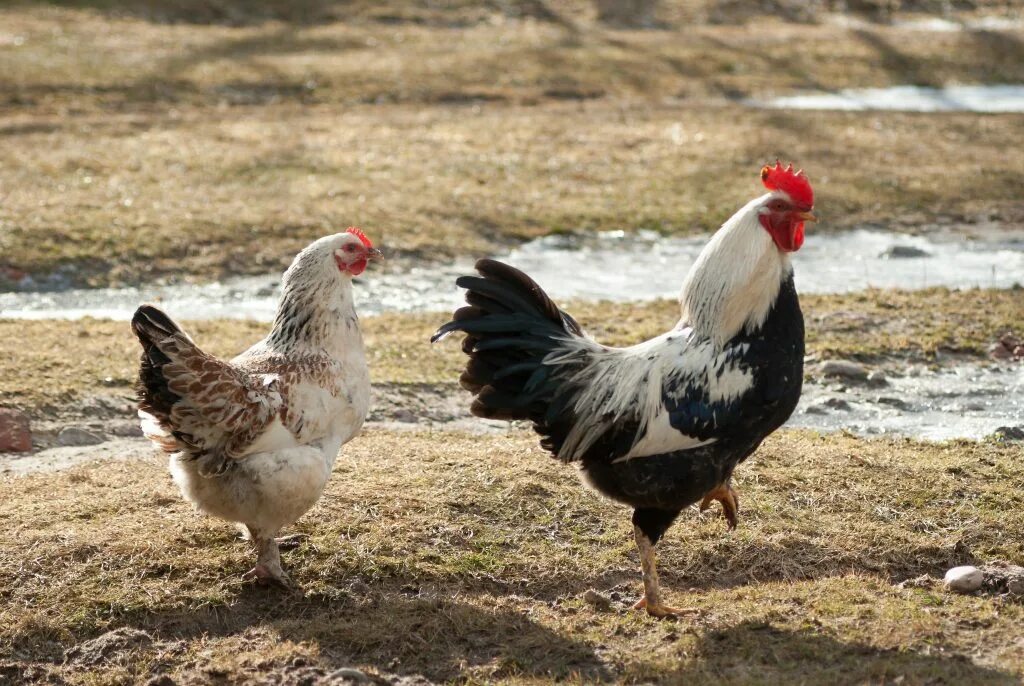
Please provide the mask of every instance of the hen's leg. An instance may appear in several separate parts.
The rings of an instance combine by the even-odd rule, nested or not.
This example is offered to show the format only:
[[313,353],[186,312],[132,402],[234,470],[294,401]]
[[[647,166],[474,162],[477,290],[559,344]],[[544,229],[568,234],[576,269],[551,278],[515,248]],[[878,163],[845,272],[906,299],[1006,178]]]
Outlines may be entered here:
[[296,533],[285,536],[275,538],[275,540],[280,550],[289,550],[297,548],[304,542],[309,539],[309,535],[304,533]]
[[255,531],[250,529],[258,554],[257,564],[253,569],[243,575],[243,579],[249,581],[256,581],[260,583],[275,584],[288,589],[294,589],[295,585],[281,566],[278,544],[273,536],[257,536]]
[[726,480],[705,495],[700,505],[700,511],[703,512],[709,508],[712,502],[717,500],[722,504],[723,516],[727,521],[729,530],[735,529],[737,525],[737,514],[739,510],[739,502],[738,493],[731,487],[731,478]]
[[680,614],[699,612],[694,608],[674,608],[663,604],[660,592],[655,547],[657,541],[679,513],[656,510],[637,509],[633,516],[635,541],[639,552],[644,588],[644,596],[634,605],[634,609],[644,609],[652,616],[661,618],[674,617]]

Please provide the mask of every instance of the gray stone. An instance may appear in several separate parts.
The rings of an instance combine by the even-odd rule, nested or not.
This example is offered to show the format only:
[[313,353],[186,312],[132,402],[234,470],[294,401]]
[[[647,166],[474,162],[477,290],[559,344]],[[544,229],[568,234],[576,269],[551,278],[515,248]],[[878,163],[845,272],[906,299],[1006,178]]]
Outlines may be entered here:
[[835,409],[846,411],[851,409],[850,403],[841,398],[832,397],[827,399],[823,402],[823,405]]
[[993,433],[993,436],[998,440],[1003,442],[1020,441],[1024,441],[1024,426],[1018,426],[1014,427],[1008,426],[998,427]]
[[875,387],[882,387],[888,385],[888,379],[886,374],[880,370],[876,370],[869,373],[866,379],[869,385]]
[[922,249],[911,246],[901,245],[894,245],[880,253],[878,257],[888,259],[904,259],[930,257],[930,253]]
[[868,373],[866,369],[861,365],[852,361],[842,360],[830,360],[823,363],[820,367],[820,371],[824,376],[831,377],[836,377],[854,380],[863,381],[867,379]]
[[881,396],[876,399],[877,404],[890,406],[902,410],[908,410],[912,407],[906,402],[899,398],[888,396]]
[[980,589],[984,582],[985,578],[984,573],[976,567],[972,566],[959,566],[951,569],[945,575],[944,580],[946,587],[951,591],[964,594],[972,593]]
[[57,444],[63,447],[96,445],[104,442],[104,438],[87,430],[76,427],[64,427],[57,435],[56,440]]

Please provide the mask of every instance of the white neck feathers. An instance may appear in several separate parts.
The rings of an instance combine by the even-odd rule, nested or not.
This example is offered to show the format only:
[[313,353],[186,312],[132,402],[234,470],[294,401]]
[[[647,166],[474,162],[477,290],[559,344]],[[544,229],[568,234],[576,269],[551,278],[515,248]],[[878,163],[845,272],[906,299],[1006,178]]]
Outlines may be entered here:
[[772,194],[754,199],[729,219],[715,234],[701,253],[685,279],[680,296],[682,322],[692,327],[696,335],[711,341],[720,347],[744,329],[755,330],[763,324],[777,297],[782,282],[792,270],[788,255],[777,248],[768,232],[760,224],[758,210]]
[[340,358],[348,348],[353,346],[353,337],[362,342],[354,306],[351,279],[331,273],[317,273],[314,269],[306,270],[293,268],[285,274],[283,293],[272,330],[266,341],[272,348],[284,352],[325,352],[336,358]]

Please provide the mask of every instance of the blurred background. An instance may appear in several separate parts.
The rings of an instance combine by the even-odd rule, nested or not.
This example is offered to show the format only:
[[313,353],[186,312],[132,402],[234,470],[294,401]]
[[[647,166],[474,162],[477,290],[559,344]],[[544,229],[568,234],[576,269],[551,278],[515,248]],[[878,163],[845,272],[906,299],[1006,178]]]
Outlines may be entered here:
[[[431,260],[498,250],[553,232],[651,229],[666,236],[711,231],[748,196],[760,165],[777,157],[807,168],[819,191],[825,231],[871,224],[926,230],[937,221],[1018,221],[1024,162],[1015,154],[1024,136],[1018,116],[982,116],[957,110],[1022,110],[1024,31],[1021,3],[986,1],[737,2],[733,0],[607,0],[266,2],[68,0],[64,2],[9,2],[0,7],[0,125],[5,161],[0,170],[0,282],[6,288],[105,286],[161,279],[206,281],[281,269],[307,240],[335,228],[360,223],[395,255]],[[891,87],[903,90],[849,93]]]

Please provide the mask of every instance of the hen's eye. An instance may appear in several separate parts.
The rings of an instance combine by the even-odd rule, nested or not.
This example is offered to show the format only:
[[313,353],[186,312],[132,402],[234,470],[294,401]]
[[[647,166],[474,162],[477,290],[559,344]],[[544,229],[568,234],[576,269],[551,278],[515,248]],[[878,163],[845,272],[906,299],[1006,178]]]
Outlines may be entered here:
[[355,250],[355,246],[352,244],[346,244],[343,248],[343,250],[347,252],[351,252]]

